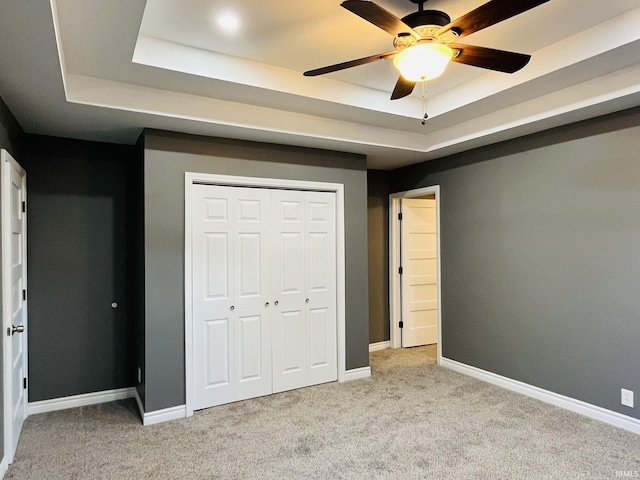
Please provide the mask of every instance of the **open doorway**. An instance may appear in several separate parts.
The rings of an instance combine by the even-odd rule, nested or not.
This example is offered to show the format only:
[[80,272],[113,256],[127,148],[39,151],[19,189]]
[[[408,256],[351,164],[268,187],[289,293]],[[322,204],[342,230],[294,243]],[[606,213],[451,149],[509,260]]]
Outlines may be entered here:
[[442,358],[440,253],[439,186],[432,186],[390,195],[389,235],[390,341],[391,348],[398,348],[422,345],[435,345],[437,362],[441,363]]

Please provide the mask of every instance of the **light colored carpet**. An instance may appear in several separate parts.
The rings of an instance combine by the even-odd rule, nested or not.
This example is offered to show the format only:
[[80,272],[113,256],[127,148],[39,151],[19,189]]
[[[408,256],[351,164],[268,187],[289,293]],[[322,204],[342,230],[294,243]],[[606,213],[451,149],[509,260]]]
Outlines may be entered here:
[[622,476],[618,472],[640,472],[640,436],[597,422],[434,365],[435,349],[382,350],[371,355],[373,378],[313,387],[204,410],[190,418],[147,427],[142,427],[133,401],[123,401],[32,416],[27,419],[15,458],[6,479],[431,479],[609,479]]

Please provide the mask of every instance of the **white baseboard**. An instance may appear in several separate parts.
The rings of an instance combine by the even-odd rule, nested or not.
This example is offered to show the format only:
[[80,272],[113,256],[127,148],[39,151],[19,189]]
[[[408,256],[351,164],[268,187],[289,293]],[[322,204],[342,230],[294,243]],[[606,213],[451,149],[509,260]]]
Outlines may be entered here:
[[144,426],[152,425],[176,419],[186,418],[186,405],[178,406],[156,411],[145,413],[142,403],[136,388],[134,391],[134,395],[142,420]]
[[27,415],[31,415],[90,405],[103,403],[130,398],[134,396],[134,388],[124,388],[111,390],[77,395],[41,401],[31,402],[27,403]]
[[347,370],[345,373],[344,381],[349,381],[358,379],[367,378],[371,376],[371,371],[370,367],[363,367],[355,369]]
[[134,388],[134,398],[136,401],[137,406],[140,414],[140,416],[144,423],[144,410],[141,399],[136,388]]
[[0,464],[0,479],[4,478],[4,475],[7,473],[8,469],[8,464],[7,460],[6,455],[4,455]]
[[597,406],[515,380],[443,357],[440,365],[447,368],[522,394],[588,417],[635,433],[640,435],[640,420]]
[[147,413],[143,413],[143,425],[145,426],[152,425],[168,421],[179,419],[186,418],[186,405],[181,405]]
[[369,344],[369,352],[373,352],[382,350],[390,348],[390,341],[382,341],[384,342],[380,342]]

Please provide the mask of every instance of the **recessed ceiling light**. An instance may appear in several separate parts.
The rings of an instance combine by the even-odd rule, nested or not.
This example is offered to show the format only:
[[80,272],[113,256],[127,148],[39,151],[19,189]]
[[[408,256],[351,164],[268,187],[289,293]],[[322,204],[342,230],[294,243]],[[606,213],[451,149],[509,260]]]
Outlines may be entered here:
[[235,16],[231,14],[223,14],[219,16],[218,15],[217,20],[218,24],[225,30],[231,32],[236,31],[239,27],[239,23],[240,25],[239,19]]

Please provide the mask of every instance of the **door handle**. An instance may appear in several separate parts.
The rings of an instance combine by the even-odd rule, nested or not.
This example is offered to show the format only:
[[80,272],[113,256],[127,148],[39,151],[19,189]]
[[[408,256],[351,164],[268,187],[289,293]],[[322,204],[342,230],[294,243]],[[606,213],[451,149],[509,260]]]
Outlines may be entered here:
[[231,306],[230,309],[231,310],[233,311],[235,308],[234,306]]
[[269,302],[266,302],[265,305],[265,307],[268,307],[269,306]]
[[305,303],[309,303],[310,299],[308,297],[305,302]]
[[13,325],[12,324],[11,334],[20,333],[24,332],[24,326],[22,325],[17,326]]
[[276,300],[274,303],[274,304],[276,307],[279,303],[280,302]]

